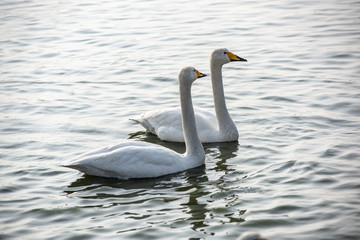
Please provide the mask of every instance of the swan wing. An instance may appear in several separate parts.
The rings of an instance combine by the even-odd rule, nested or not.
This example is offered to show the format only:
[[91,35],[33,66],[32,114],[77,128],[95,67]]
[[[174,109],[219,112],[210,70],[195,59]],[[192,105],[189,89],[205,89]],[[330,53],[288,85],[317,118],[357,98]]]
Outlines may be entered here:
[[127,146],[147,146],[148,143],[144,142],[137,141],[133,141],[129,140],[130,141],[126,141],[119,143],[107,146],[90,151],[80,155],[76,158],[73,160],[82,159],[88,156],[93,156],[103,154],[107,154],[116,150],[116,149],[123,148]]
[[194,108],[196,120],[197,129],[198,128],[200,132],[204,129],[204,130],[217,131],[218,127],[218,123],[217,118],[215,114],[205,109],[197,107]]
[[182,110],[178,107],[174,107],[172,108],[168,108],[155,110],[147,112],[141,115],[139,119],[138,119],[140,124],[147,130],[154,134],[158,135],[159,129],[159,128],[164,127],[169,128],[171,127],[178,130],[182,132],[181,111]]
[[181,171],[185,170],[181,155],[171,150],[158,145],[142,142],[130,141],[123,143],[103,148],[84,154],[64,165],[63,166],[76,169],[90,175],[105,177],[110,177],[123,179],[134,178],[147,178],[156,177]]
[[[158,136],[160,139],[173,142],[184,142],[184,138],[182,128],[181,114],[181,110],[178,106],[173,108],[169,108],[151,111],[143,114],[137,119],[135,121],[139,123],[148,131]],[[209,135],[218,135],[218,128],[216,115],[209,111],[205,109],[197,107],[194,107],[197,130],[199,135],[200,140],[203,142],[208,142]]]

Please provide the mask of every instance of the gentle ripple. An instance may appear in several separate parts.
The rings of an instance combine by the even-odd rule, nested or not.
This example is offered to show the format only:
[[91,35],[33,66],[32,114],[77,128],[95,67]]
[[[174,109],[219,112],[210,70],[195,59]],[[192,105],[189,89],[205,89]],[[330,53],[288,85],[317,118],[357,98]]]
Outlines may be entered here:
[[[256,231],[272,239],[312,239],[317,240],[360,239],[360,82],[360,2],[355,0],[341,1],[243,1],[180,1],[172,4],[162,0],[148,1],[20,1],[0,2],[0,86],[1,168],[0,239],[235,239],[243,231]],[[205,73],[209,72],[209,56],[212,49],[226,47],[240,56],[248,59],[248,63],[231,63],[223,67],[228,108],[240,132],[239,143],[206,144],[206,166],[159,178],[122,181],[86,176],[76,171],[58,166],[64,161],[86,151],[130,138],[160,144],[181,152],[184,148],[183,144],[163,142],[154,136],[144,133],[142,128],[127,119],[154,108],[178,106],[177,73],[185,65],[192,65]],[[212,110],[213,104],[209,77],[195,82],[193,89],[194,104]]]

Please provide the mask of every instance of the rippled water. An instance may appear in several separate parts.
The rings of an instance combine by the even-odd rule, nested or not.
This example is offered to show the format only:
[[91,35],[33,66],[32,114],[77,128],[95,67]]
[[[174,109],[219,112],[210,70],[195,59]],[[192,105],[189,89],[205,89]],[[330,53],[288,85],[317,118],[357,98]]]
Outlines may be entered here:
[[[257,231],[272,239],[360,239],[360,2],[355,0],[343,1],[241,1],[181,1],[170,4],[166,1],[19,1],[5,0],[0,3],[0,128],[1,168],[0,213],[0,239],[234,239],[244,231]],[[184,145],[159,141],[155,136],[144,133],[142,128],[127,119],[154,108],[178,106],[177,73],[185,65],[192,65],[204,73],[209,73],[209,56],[212,49],[226,47],[236,54],[247,59],[247,63],[230,63],[224,67],[224,82],[228,108],[240,132],[239,143],[205,144],[207,158],[204,166],[184,172],[154,179],[124,181],[86,176],[72,169],[62,168],[59,164],[81,153],[130,138],[157,143],[184,152]],[[212,110],[213,104],[209,77],[197,81],[193,87],[194,104]]]

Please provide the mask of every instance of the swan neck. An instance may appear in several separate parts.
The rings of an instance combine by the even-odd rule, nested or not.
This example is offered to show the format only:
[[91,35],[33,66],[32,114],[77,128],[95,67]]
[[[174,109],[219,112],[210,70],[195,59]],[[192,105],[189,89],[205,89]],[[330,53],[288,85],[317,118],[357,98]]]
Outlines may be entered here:
[[186,148],[185,156],[195,155],[199,161],[203,161],[205,155],[204,150],[198,135],[197,131],[194,111],[192,103],[191,92],[191,85],[189,86],[183,85],[185,86],[180,86],[180,98],[182,117],[182,125],[184,137]]
[[224,129],[228,129],[229,127],[233,127],[235,126],[231,118],[227,108],[225,98],[222,77],[222,65],[211,62],[210,71],[211,69],[211,77],[213,92],[214,100],[214,104],[216,115],[218,122],[220,132],[224,131]]

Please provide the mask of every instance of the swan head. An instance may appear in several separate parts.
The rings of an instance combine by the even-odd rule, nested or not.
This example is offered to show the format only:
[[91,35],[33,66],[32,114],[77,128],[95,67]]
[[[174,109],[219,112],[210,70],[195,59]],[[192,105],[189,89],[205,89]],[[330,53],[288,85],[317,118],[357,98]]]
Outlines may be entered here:
[[264,238],[259,234],[255,232],[245,232],[239,236],[238,240],[269,240],[266,238]]
[[217,64],[222,65],[228,63],[232,61],[242,61],[247,62],[247,60],[236,55],[225,48],[221,48],[213,51],[211,55],[211,63],[213,64]]
[[198,78],[204,77],[207,75],[200,72],[196,69],[194,67],[188,66],[186,67],[184,67],[180,72],[179,77],[179,81],[181,84],[190,85]]

